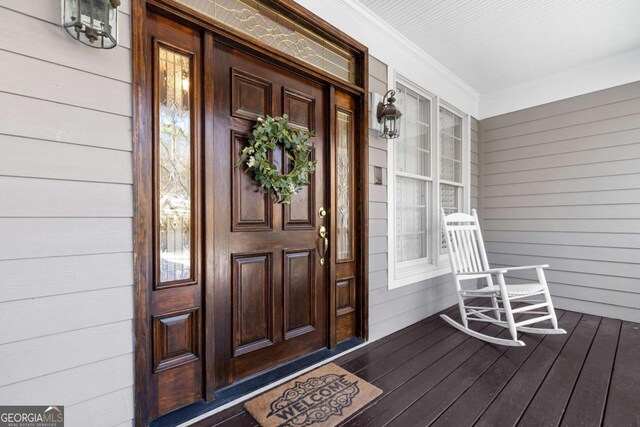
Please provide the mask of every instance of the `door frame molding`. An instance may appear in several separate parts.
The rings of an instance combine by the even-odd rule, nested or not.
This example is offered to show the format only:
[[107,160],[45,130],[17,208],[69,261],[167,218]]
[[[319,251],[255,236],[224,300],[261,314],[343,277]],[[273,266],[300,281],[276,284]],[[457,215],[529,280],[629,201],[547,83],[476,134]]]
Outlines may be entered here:
[[[356,336],[368,340],[368,225],[368,48],[291,0],[260,0],[265,4],[278,9],[307,28],[312,28],[323,36],[354,53],[356,58],[356,84],[344,81],[214,20],[173,0],[131,0],[132,43],[133,137],[133,190],[134,212],[133,228],[134,246],[134,282],[135,426],[149,425],[151,410],[150,404],[157,394],[152,379],[153,362],[150,293],[153,289],[154,262],[153,234],[149,232],[153,217],[153,196],[146,191],[153,185],[152,160],[147,155],[154,141],[148,130],[153,118],[148,116],[152,93],[147,93],[153,70],[147,68],[144,55],[147,41],[147,9],[169,17],[181,23],[204,32],[202,40],[213,35],[282,67],[327,85],[333,92],[333,86],[358,97],[359,119],[358,136],[355,142],[355,165],[365,165],[354,169],[356,183],[355,212],[358,226],[354,231],[358,260],[356,290]],[[335,347],[335,288],[329,285],[328,347]],[[200,316],[201,322],[210,316],[212,297],[208,291],[202,296],[204,315]],[[202,377],[207,378],[214,367],[210,365],[211,355],[200,353],[204,368]],[[215,389],[204,380],[202,394],[208,400],[213,399]],[[214,260],[202,259],[205,269],[205,288]],[[202,126],[213,126],[205,117]],[[208,328],[202,328],[205,338],[209,335]],[[209,84],[204,76],[203,87]],[[211,106],[204,104],[204,113]],[[327,133],[334,131],[332,123]],[[206,49],[202,59],[207,60]]]

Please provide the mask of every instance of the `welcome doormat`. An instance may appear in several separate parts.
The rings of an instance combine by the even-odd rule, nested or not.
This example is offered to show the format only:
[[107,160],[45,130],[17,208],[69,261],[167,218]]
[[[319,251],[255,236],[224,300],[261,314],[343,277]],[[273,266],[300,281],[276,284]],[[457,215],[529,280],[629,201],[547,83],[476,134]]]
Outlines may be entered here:
[[245,403],[245,409],[264,427],[300,427],[304,426],[325,427],[336,426],[380,395],[382,391],[378,388],[334,364],[330,363],[292,380]]

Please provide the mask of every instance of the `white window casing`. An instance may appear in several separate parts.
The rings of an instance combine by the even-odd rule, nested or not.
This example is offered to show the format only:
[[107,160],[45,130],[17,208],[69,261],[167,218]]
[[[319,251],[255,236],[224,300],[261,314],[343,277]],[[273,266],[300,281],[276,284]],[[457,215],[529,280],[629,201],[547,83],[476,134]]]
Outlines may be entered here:
[[[398,105],[403,114],[400,139],[388,141],[388,227],[389,289],[397,288],[449,273],[450,268],[446,250],[442,243],[440,218],[441,192],[453,193],[462,192],[454,202],[445,204],[445,210],[450,210],[457,204],[457,211],[470,213],[470,117],[427,91],[395,73],[390,73],[393,77],[392,84],[397,93]],[[440,114],[441,108],[445,115],[444,119],[448,126],[441,142],[441,126]],[[430,107],[428,124],[420,108],[427,103]],[[429,135],[425,138],[415,134],[417,129],[428,129]],[[453,132],[452,121],[457,116],[460,123],[459,131]],[[420,161],[426,152],[430,159],[421,165]],[[447,152],[441,163],[443,143]],[[454,148],[459,137],[459,154]],[[407,150],[412,150],[415,157],[407,156]],[[414,140],[407,147],[407,138]],[[409,166],[404,160],[408,158],[412,162]],[[398,166],[399,157],[403,166]],[[428,146],[423,146],[426,138]],[[408,99],[409,105],[404,105]]]

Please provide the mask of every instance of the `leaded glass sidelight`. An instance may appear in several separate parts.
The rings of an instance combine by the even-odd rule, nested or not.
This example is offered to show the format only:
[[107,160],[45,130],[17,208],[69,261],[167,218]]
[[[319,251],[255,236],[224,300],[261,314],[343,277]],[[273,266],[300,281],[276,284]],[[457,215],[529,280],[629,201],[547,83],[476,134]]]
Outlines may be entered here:
[[191,100],[189,91],[191,80],[191,57],[159,46],[158,51],[158,106],[157,131],[158,139],[156,143],[158,176],[157,210],[159,233],[158,239],[160,283],[189,280],[192,276],[192,175]]
[[351,152],[351,125],[352,115],[346,112],[338,111],[336,116],[337,120],[337,260],[349,260],[353,258],[352,249],[352,235],[353,233],[350,197],[352,189]]

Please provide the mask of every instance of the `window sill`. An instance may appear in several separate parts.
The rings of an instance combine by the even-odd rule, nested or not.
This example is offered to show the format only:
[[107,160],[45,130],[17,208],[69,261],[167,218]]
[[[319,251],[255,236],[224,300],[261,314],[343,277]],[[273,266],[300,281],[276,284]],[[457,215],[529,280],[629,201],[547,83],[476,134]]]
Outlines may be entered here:
[[394,278],[390,278],[388,288],[390,290],[410,285],[436,277],[451,273],[451,268],[448,262],[435,266],[431,265],[427,268],[411,271]]

